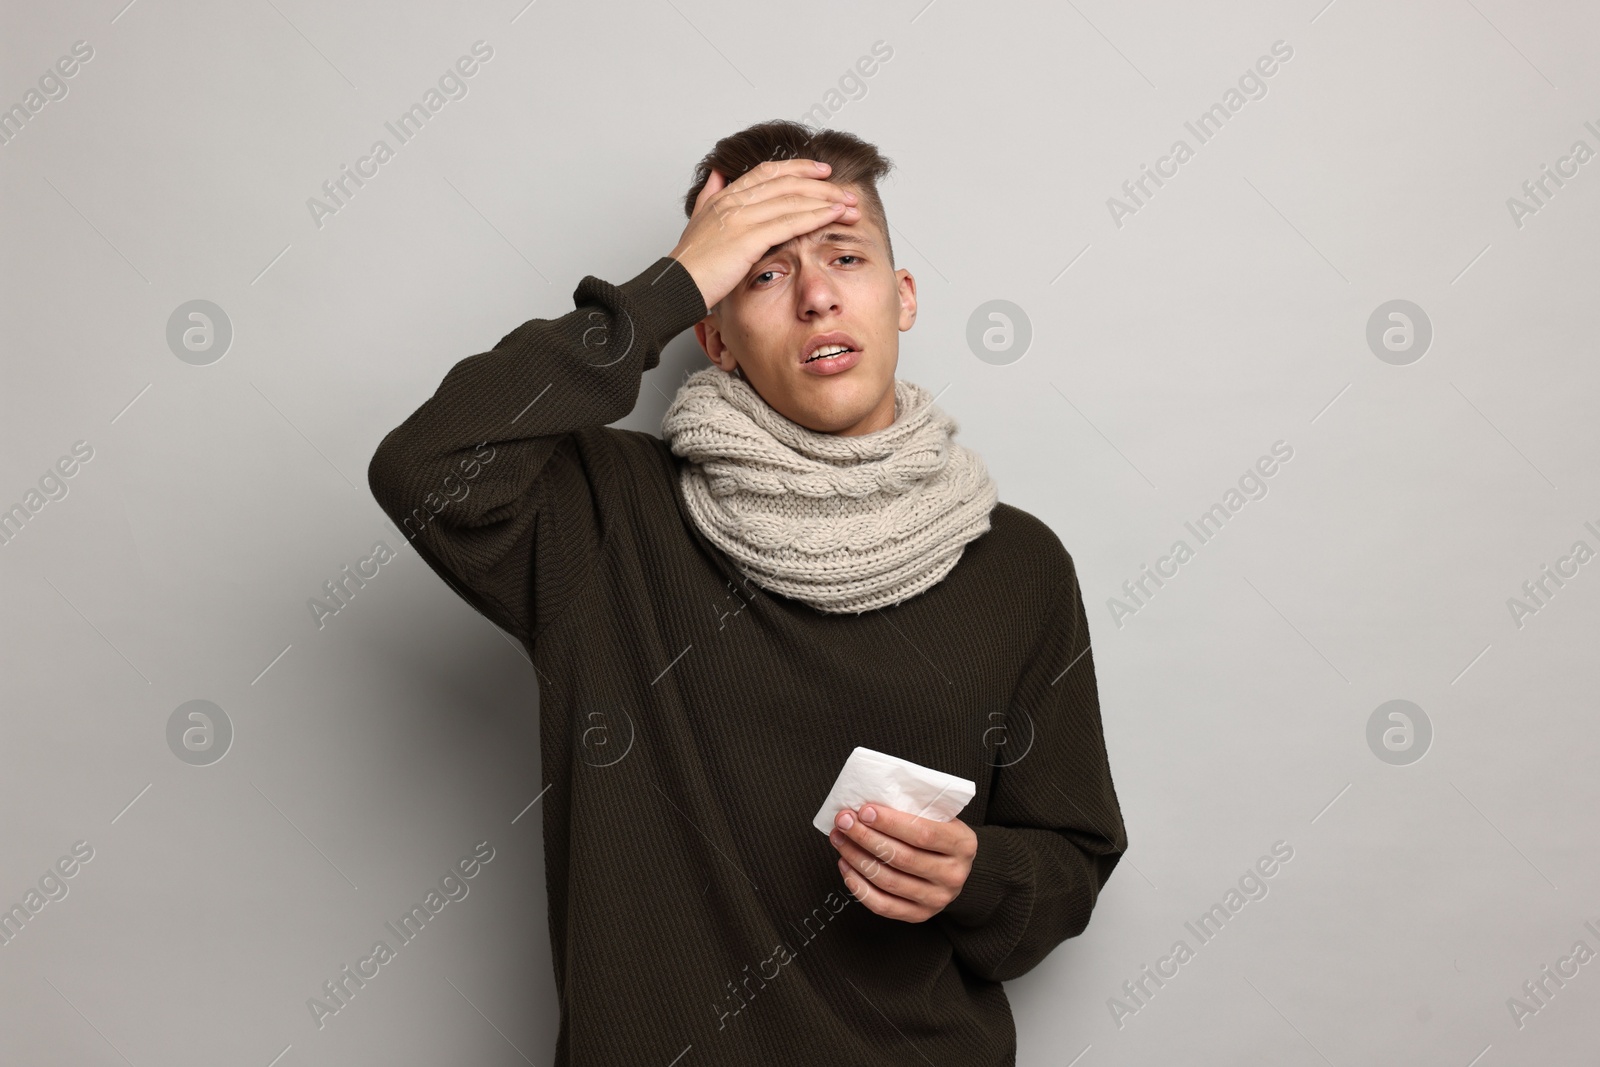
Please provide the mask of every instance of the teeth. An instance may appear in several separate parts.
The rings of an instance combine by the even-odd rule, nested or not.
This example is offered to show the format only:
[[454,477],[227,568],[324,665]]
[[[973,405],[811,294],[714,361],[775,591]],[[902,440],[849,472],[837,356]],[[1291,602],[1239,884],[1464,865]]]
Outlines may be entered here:
[[806,362],[812,361],[816,359],[841,353],[851,351],[847,345],[827,345],[819,347],[814,353]]

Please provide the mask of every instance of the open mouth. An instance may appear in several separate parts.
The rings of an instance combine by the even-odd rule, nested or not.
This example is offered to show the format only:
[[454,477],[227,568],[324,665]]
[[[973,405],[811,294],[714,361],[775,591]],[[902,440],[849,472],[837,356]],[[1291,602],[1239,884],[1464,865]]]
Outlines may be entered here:
[[800,364],[811,375],[827,376],[848,371],[859,362],[861,349],[858,340],[848,333],[841,331],[831,331],[815,334],[807,339],[801,350]]
[[802,362],[809,363],[836,358],[841,355],[855,351],[856,350],[846,345],[838,344],[820,346],[814,354]]

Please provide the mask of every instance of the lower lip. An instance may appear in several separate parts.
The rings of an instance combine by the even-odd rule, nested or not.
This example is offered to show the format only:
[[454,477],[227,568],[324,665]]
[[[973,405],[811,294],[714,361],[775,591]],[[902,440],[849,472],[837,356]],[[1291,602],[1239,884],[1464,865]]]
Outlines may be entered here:
[[857,350],[852,350],[835,356],[827,357],[800,364],[804,372],[820,376],[825,376],[843,372],[856,365],[859,361],[861,353]]

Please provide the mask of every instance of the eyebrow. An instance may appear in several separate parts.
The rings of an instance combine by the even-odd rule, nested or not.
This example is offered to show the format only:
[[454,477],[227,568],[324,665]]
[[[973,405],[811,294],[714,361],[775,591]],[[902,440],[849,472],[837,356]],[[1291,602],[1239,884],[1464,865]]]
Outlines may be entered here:
[[[863,246],[871,246],[871,241],[860,235],[844,231],[831,231],[816,239],[818,243],[852,244]],[[779,245],[770,247],[763,255],[763,259],[780,251],[783,246]]]

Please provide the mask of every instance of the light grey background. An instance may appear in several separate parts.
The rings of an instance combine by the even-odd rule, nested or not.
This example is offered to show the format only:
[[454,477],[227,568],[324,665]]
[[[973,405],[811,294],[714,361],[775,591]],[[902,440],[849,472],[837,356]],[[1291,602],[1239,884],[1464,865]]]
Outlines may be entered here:
[[[114,0],[8,8],[0,32],[0,105],[11,107],[80,39],[95,53],[0,153],[1,507],[19,502],[78,440],[94,454],[0,551],[3,590],[0,906],[11,907],[78,840],[95,854],[0,952],[0,1059],[9,1064],[548,1064],[555,1034],[539,821],[536,677],[517,646],[452,594],[405,545],[365,489],[371,452],[453,366],[529,318],[563,314],[584,274],[624,281],[675,244],[691,166],[717,137],[767,117],[800,118],[879,40],[894,53],[827,121],[877,142],[899,165],[884,194],[901,260],[920,280],[920,324],[902,339],[900,374],[935,389],[1010,501],[1048,521],[1077,560],[1089,608],[1109,750],[1132,845],[1083,933],[1011,985],[1024,1064],[1506,1065],[1593,1057],[1600,962],[1587,963],[1519,1026],[1506,1002],[1600,925],[1595,706],[1600,563],[1588,562],[1520,626],[1507,602],[1580,540],[1600,549],[1594,324],[1600,161],[1590,161],[1518,226],[1506,202],[1580,140],[1600,149],[1599,11],[1577,2],[978,4],[952,0],[763,6],[690,0],[421,4]],[[481,840],[496,856],[390,966],[319,1030],[306,1002]],[[320,228],[306,204],[480,39],[494,57]],[[196,698],[221,706],[235,733],[223,760],[195,767],[167,747],[168,717]],[[196,298],[222,307],[234,332],[223,359],[197,367],[168,349],[168,316]],[[1392,366],[1367,346],[1367,319],[1389,300],[1414,301],[1435,333],[1420,361]],[[1368,747],[1368,717],[1395,698],[1423,708],[1434,734],[1424,759],[1393,766]],[[967,348],[968,316],[995,298],[1023,308],[1034,336],[1023,358],[995,365]],[[1185,530],[1280,439],[1294,454],[1208,545]],[[1207,945],[1185,929],[1280,840],[1294,855]],[[1280,40],[1294,52],[1208,144],[1185,129]],[[678,381],[704,359],[685,334],[650,375],[627,427],[654,430]],[[320,630],[306,602],[382,540],[397,556]],[[1181,137],[1196,155],[1118,227],[1106,203]],[[1182,537],[1196,554],[1119,626],[1107,603]],[[1195,956],[1119,1025],[1108,1002],[1182,938]]]

